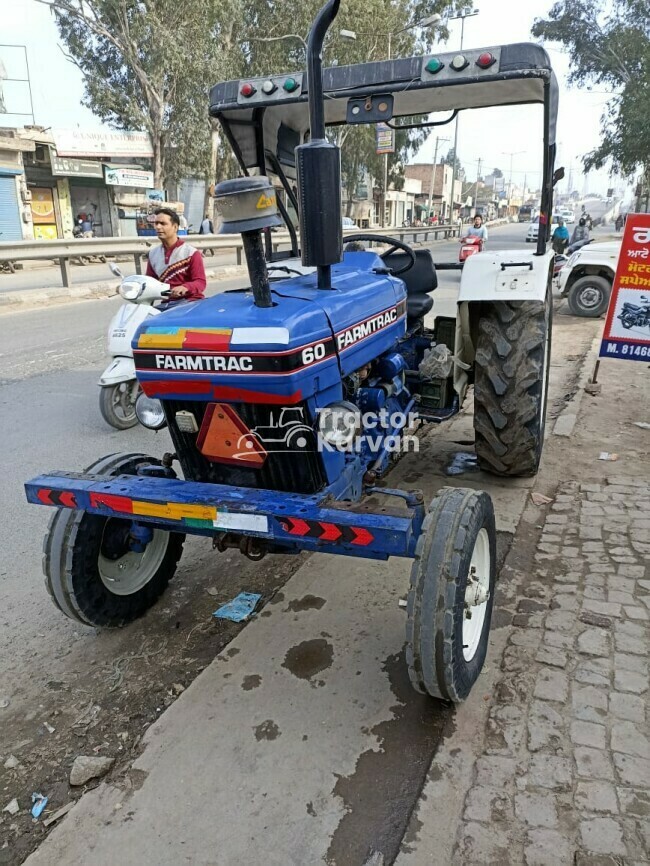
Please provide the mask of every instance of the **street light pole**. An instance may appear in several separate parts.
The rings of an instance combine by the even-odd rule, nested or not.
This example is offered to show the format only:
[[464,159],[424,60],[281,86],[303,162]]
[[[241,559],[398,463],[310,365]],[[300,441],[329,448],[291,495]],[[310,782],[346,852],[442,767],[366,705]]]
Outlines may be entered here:
[[509,179],[508,186],[508,209],[510,206],[510,201],[512,197],[512,183],[513,163],[513,159],[515,155],[519,155],[527,151],[519,151],[517,152],[502,152],[503,155],[509,155],[510,157]]
[[439,141],[449,141],[449,139],[436,136],[436,137],[432,169],[428,203],[428,218],[431,219],[432,204],[434,192],[434,186],[436,171],[438,149]]
[[[450,201],[450,221],[453,221],[453,210],[456,176],[458,137],[458,131],[459,119],[457,115],[455,122],[454,141],[454,158],[452,170],[452,177]],[[460,49],[462,52],[464,41],[464,29],[465,19],[479,14],[479,10],[469,11],[465,10],[458,15],[449,17],[449,20],[461,20],[461,28]]]

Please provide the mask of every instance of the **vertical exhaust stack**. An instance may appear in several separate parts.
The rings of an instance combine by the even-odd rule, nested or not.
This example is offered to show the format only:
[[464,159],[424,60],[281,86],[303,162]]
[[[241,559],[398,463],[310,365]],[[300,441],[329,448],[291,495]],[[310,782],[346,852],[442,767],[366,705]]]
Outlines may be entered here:
[[307,49],[307,70],[310,123],[310,142],[296,147],[298,189],[300,209],[302,260],[303,266],[317,266],[319,289],[331,289],[331,265],[340,262],[342,257],[341,183],[340,149],[325,139],[325,118],[322,73],[322,52],[325,35],[339,11],[340,0],[328,0],[316,17],[309,35]]

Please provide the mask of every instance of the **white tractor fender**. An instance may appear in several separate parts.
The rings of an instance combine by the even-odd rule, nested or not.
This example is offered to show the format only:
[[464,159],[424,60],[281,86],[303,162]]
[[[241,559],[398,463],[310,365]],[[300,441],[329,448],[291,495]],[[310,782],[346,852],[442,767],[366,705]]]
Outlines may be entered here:
[[117,356],[112,360],[99,379],[98,384],[101,387],[111,386],[123,382],[131,381],[136,379],[136,374],[134,361],[132,357]]
[[458,303],[489,300],[502,301],[538,300],[543,302],[546,298],[554,255],[551,249],[543,255],[535,255],[532,251],[522,250],[514,250],[506,251],[498,250],[481,252],[469,257],[465,262],[462,271]]

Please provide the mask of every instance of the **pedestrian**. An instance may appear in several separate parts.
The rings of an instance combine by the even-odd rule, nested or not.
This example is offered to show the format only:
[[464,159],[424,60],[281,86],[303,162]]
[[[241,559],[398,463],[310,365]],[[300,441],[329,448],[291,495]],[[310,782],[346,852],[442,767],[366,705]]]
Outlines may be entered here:
[[205,235],[214,233],[213,225],[212,221],[206,212],[204,219],[201,223],[199,234]]
[[171,290],[171,299],[177,301],[181,299],[192,301],[203,299],[207,282],[201,252],[185,241],[178,238],[178,232],[180,225],[180,216],[173,210],[164,206],[155,211],[154,227],[161,244],[151,249],[148,254],[147,275],[168,284]]
[[569,241],[569,232],[562,218],[558,218],[558,224],[552,235],[552,246],[555,253],[559,255],[563,253]]
[[578,222],[578,223],[573,232],[570,243],[572,245],[578,242],[584,241],[588,241],[590,237],[590,232],[585,220],[582,216]]
[[81,213],[80,216],[81,222],[80,222],[82,234],[82,238],[92,238],[94,235],[93,222],[93,215],[90,213]]
[[179,229],[183,231],[186,231],[188,227],[187,219],[185,217],[183,213],[182,213],[180,214],[179,215]]

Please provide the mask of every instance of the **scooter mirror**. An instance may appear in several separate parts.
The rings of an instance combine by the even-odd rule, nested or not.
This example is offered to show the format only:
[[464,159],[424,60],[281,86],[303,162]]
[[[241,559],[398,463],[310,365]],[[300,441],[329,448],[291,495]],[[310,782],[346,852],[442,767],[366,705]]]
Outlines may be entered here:
[[109,262],[109,267],[112,273],[116,276],[121,278],[123,275],[118,265],[112,262],[110,264]]

